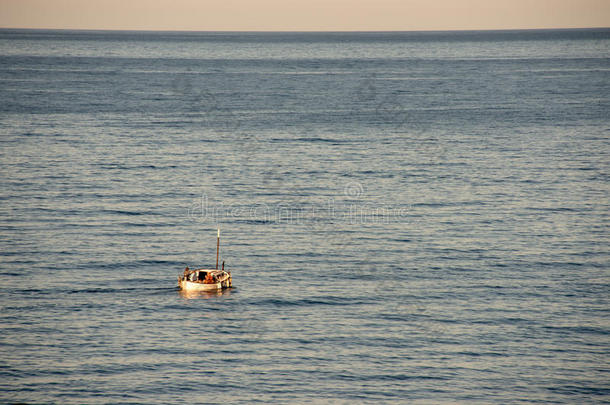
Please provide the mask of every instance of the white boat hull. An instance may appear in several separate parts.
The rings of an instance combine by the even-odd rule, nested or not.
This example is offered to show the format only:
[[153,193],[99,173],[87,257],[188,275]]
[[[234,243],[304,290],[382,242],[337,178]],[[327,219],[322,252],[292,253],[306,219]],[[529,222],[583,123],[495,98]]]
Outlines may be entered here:
[[[226,272],[223,270],[217,270],[197,269],[195,270],[190,270],[178,278],[178,285],[181,290],[186,291],[212,291],[232,287],[232,279],[230,273]],[[217,282],[206,282],[198,277],[200,272],[201,272],[205,275],[209,274],[215,276],[211,278]],[[195,277],[194,281],[189,278],[193,272]]]
[[222,284],[221,282],[209,284],[207,284],[185,280],[180,280],[179,285],[180,289],[187,291],[210,291],[219,289],[223,288]]

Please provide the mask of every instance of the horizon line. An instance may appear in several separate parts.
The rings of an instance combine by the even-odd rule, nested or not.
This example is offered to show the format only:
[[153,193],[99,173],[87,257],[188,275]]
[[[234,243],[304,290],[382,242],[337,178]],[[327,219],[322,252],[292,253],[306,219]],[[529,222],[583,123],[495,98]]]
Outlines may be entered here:
[[156,32],[179,33],[414,33],[418,32],[422,33],[447,32],[488,32],[492,31],[499,32],[524,31],[579,30],[610,30],[610,26],[595,26],[593,27],[550,27],[528,28],[487,28],[465,29],[428,29],[406,30],[228,30],[206,30],[184,29],[120,29],[98,28],[52,28],[30,27],[0,27],[0,30],[19,30],[42,31],[72,31],[95,32]]

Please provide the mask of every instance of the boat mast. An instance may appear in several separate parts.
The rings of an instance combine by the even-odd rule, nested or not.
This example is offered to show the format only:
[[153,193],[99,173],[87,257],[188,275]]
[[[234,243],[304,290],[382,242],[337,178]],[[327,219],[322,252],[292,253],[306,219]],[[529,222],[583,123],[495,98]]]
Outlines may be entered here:
[[218,270],[219,252],[219,246],[220,234],[220,230],[218,227],[217,232],[217,247],[216,264],[216,270]]

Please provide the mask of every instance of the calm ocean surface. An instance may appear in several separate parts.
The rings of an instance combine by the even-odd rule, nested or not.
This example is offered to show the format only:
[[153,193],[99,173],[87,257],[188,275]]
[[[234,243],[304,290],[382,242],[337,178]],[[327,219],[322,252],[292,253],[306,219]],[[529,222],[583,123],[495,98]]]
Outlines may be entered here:
[[[0,30],[0,403],[498,403],[610,403],[610,29],[591,30],[408,33],[191,33]],[[214,266],[217,226],[221,228],[221,253],[236,287],[221,294],[186,296],[178,292],[176,279],[186,266]]]

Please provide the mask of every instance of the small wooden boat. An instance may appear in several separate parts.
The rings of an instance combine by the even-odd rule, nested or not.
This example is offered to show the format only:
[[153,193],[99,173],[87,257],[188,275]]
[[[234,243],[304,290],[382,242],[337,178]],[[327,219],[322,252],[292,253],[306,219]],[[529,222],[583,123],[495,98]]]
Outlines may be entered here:
[[232,280],[231,273],[224,270],[224,261],[222,264],[222,269],[218,269],[219,250],[220,230],[218,230],[217,239],[216,269],[208,269],[202,268],[190,270],[187,266],[182,275],[178,276],[178,285],[181,290],[186,291],[212,291],[232,287]]

